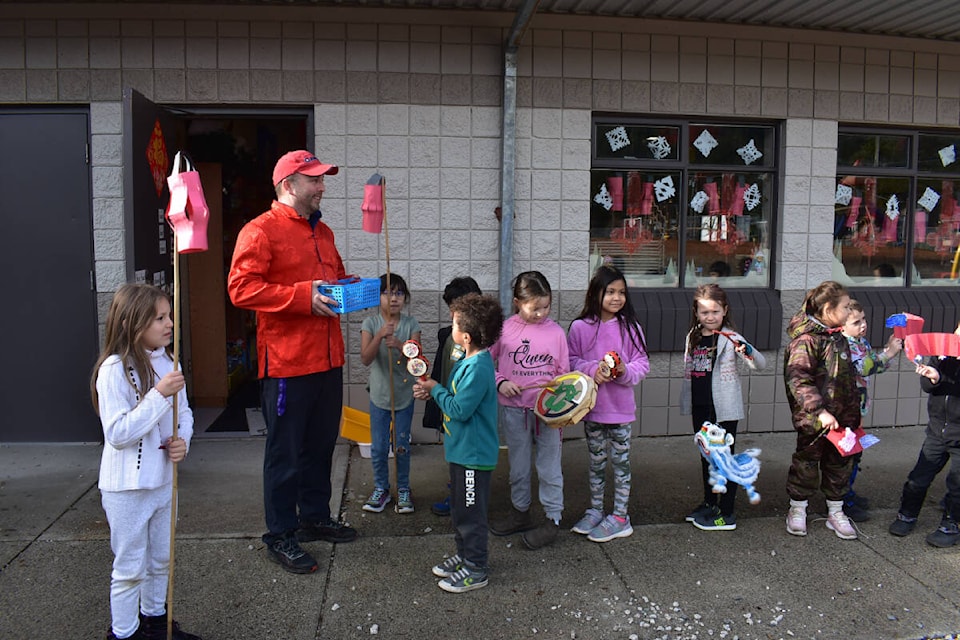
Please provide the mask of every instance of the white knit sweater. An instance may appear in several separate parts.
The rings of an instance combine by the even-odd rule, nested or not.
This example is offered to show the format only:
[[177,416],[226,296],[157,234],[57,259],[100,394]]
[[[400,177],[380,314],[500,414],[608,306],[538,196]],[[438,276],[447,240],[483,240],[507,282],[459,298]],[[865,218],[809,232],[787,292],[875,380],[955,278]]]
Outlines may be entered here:
[[[125,369],[118,356],[112,355],[104,361],[98,372],[96,386],[99,398],[99,410],[105,441],[101,462],[99,488],[103,491],[118,491],[155,488],[172,483],[172,465],[165,450],[158,447],[172,435],[172,398],[163,397],[153,386],[141,400],[132,383],[140,384],[133,369]],[[178,395],[178,435],[189,444],[193,433],[193,418],[184,388]],[[151,362],[158,380],[173,370],[173,361],[162,348],[150,353]]]

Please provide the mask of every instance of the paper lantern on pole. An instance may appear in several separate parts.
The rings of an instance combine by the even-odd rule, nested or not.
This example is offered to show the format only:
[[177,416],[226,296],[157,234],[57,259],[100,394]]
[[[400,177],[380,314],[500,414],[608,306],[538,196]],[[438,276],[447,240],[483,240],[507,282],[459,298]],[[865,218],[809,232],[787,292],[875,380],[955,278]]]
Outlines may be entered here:
[[364,231],[378,234],[382,232],[385,208],[384,203],[384,184],[383,176],[375,172],[367,182],[364,188],[364,199],[362,205],[362,227]]
[[[172,171],[167,180],[170,196],[166,217],[175,234],[177,253],[194,253],[208,250],[207,228],[210,215],[203,191],[199,174],[185,155],[178,151],[174,160]],[[181,171],[181,159],[185,170]]]

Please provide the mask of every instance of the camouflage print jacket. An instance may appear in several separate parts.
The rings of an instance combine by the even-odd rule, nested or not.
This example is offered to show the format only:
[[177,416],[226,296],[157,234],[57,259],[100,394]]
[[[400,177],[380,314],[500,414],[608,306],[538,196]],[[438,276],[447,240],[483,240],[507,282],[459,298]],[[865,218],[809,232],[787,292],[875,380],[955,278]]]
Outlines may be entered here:
[[786,349],[784,361],[784,380],[794,428],[798,431],[812,434],[822,429],[817,420],[821,411],[826,410],[836,417],[841,427],[855,428],[860,425],[859,396],[856,384],[856,371],[851,358],[847,341],[839,329],[831,330],[811,316],[798,315],[791,320],[786,331],[791,340]]

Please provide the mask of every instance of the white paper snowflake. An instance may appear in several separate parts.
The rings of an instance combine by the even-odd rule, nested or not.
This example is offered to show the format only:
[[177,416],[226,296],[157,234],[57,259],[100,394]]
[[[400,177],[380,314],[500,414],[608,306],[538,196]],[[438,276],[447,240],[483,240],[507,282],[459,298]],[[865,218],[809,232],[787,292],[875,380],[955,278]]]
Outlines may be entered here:
[[764,155],[755,147],[754,139],[751,139],[745,146],[738,149],[737,152],[743,160],[745,164],[749,165]]
[[941,149],[937,152],[944,167],[948,166],[956,161],[956,152],[955,145],[950,145]]
[[758,185],[755,183],[744,191],[743,198],[746,208],[751,211],[757,207],[761,202],[761,194]]
[[929,212],[931,212],[937,205],[941,196],[929,187],[927,187],[922,197],[918,200],[918,204]]
[[838,183],[835,196],[835,203],[841,205],[848,206],[851,200],[853,192],[852,187]]
[[712,150],[717,147],[719,143],[717,141],[707,129],[704,129],[693,144],[702,154],[705,158],[709,156]]
[[624,126],[619,126],[609,131],[605,134],[611,149],[611,151],[615,152],[631,143]]
[[654,183],[654,189],[656,198],[658,202],[662,202],[674,196],[676,192],[671,176],[668,175]]
[[608,211],[613,207],[613,199],[605,184],[602,184],[598,193],[594,196],[593,200],[602,206]]
[[896,195],[894,194],[887,200],[886,207],[886,215],[889,219],[894,221],[897,220],[900,214],[899,205],[899,201]]
[[665,137],[659,136],[649,141],[647,145],[655,159],[663,159],[669,156],[672,149]]
[[690,207],[698,213],[702,213],[705,206],[709,200],[709,198],[705,192],[701,190],[696,193],[693,197],[690,202]]

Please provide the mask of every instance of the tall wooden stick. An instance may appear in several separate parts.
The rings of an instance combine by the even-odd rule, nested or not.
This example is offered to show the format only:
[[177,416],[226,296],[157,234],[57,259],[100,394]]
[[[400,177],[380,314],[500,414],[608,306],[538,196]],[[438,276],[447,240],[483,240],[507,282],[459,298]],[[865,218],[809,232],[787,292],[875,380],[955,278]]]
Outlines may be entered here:
[[[175,550],[175,535],[178,505],[178,465],[175,461],[172,467],[172,486],[170,536],[170,550],[167,595],[167,629],[166,634],[167,640],[173,640],[173,605]],[[173,232],[173,287],[174,291],[173,342],[173,366],[175,372],[179,366],[180,324],[180,296],[178,240],[176,232]],[[178,392],[173,395],[172,410],[173,408],[172,435],[173,440],[178,437]]]
[[[390,424],[390,445],[395,457],[393,485],[395,489],[399,491],[398,478],[398,462],[399,454],[396,449],[395,412],[395,406],[393,376],[393,363],[391,349],[387,347],[387,357],[391,415]],[[388,299],[392,296],[391,281],[389,236],[386,201],[386,179],[382,176],[382,184],[381,195],[383,214],[383,226],[385,241],[386,269],[386,288]],[[399,493],[398,500],[395,506],[395,510],[399,508]]]

